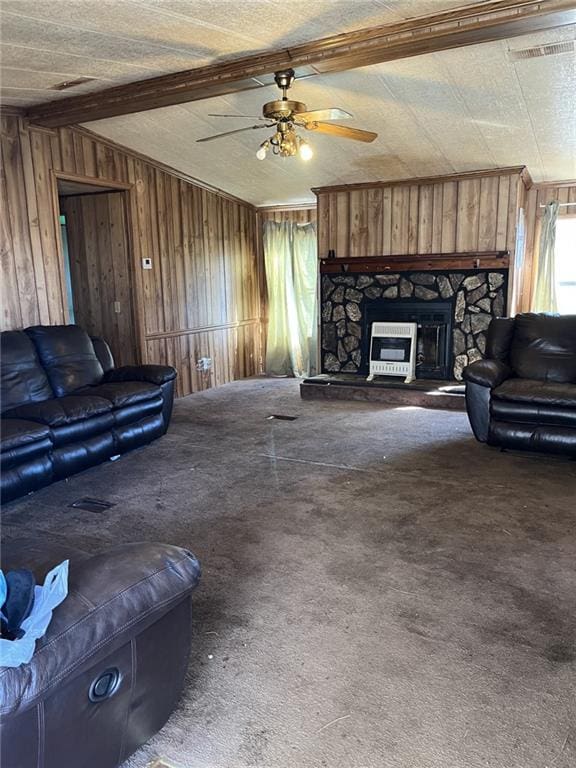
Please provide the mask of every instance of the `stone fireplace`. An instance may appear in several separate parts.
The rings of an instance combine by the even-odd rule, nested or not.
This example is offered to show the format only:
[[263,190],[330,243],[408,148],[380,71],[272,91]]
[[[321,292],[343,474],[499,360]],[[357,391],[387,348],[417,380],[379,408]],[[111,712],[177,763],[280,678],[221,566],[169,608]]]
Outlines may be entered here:
[[321,355],[323,372],[367,374],[371,324],[376,321],[410,321],[418,324],[416,377],[442,379],[455,378],[461,380],[463,370],[469,363],[482,358],[485,351],[487,329],[492,318],[505,315],[508,269],[485,270],[437,271],[407,271],[372,273],[323,274],[321,280]]

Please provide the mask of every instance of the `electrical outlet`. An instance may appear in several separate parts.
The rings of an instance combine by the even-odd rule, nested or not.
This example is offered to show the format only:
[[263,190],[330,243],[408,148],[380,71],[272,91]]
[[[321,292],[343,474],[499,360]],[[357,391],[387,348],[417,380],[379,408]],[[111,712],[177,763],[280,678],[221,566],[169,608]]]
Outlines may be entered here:
[[143,269],[147,270],[151,270],[152,268],[152,259],[149,257],[145,257],[143,258],[142,259],[142,265]]
[[205,372],[209,371],[212,367],[212,358],[208,357],[203,357],[198,359],[196,365],[196,369],[200,372]]
[[114,301],[114,311],[116,314],[120,314],[121,312],[121,303],[118,301]]

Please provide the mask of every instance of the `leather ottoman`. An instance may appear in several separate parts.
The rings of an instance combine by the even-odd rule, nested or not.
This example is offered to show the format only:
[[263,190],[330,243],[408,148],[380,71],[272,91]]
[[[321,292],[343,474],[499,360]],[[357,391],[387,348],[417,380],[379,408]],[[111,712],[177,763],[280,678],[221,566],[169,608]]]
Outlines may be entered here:
[[0,765],[7,768],[115,768],[165,724],[181,693],[191,644],[191,593],[200,578],[200,566],[193,554],[174,546],[146,543],[124,545],[94,556],[62,547],[52,547],[48,553],[45,544],[19,538],[8,543],[2,566],[5,571],[18,567],[32,567],[40,584],[48,570],[63,559],[70,559],[69,595],[56,610],[46,636],[39,641],[31,663],[15,668],[0,668]]

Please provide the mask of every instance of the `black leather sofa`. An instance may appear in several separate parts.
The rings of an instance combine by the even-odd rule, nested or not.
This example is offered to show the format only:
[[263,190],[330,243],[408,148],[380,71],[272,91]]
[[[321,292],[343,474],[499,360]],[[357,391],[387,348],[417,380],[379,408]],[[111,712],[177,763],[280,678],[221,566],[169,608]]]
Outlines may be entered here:
[[46,636],[38,641],[31,661],[16,668],[0,668],[0,766],[10,768],[116,768],[163,726],[176,704],[183,687],[191,643],[191,595],[200,577],[200,564],[191,553],[175,546],[145,542],[123,545],[96,555],[42,538],[31,539],[15,538],[3,542],[2,563],[5,570],[26,567],[34,570],[37,583],[43,583],[47,571],[64,559],[69,559],[69,594],[55,610]]
[[103,339],[92,338],[77,325],[61,326],[34,326],[24,330],[4,331],[0,338],[0,398],[1,420],[0,430],[1,496],[3,503],[149,442],[165,433],[171,417],[176,371],[169,366],[149,365],[115,368],[111,351]]
[[471,364],[464,371],[467,411],[474,434],[479,441],[504,448],[521,449],[560,454],[576,457],[576,315],[566,316],[526,313],[514,317],[493,320],[488,330],[486,358]]

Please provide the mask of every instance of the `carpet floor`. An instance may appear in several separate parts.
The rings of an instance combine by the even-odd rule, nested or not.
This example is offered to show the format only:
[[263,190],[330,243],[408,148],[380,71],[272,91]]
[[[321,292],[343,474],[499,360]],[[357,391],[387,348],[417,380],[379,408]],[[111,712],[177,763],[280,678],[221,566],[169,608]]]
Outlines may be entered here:
[[[97,550],[128,540],[160,540],[193,549],[203,564],[203,580],[196,593],[193,649],[184,696],[165,728],[127,762],[126,768],[143,768],[159,757],[177,768],[568,768],[576,766],[576,463],[560,458],[501,452],[474,442],[465,414],[361,403],[302,401],[294,380],[252,379],[178,400],[170,432],[152,445],[43,490],[6,508],[3,515],[6,536],[27,531]],[[82,495],[106,499],[116,505],[101,515],[68,507]],[[272,414],[296,416],[294,421],[267,419]]]

